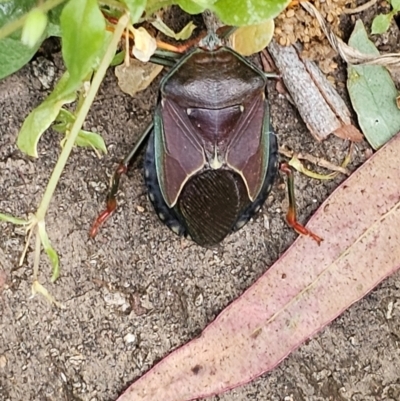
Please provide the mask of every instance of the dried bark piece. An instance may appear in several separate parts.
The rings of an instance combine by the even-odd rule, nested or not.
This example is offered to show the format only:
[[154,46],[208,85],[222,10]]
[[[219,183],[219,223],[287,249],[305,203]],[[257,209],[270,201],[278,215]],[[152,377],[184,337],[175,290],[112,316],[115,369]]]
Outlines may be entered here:
[[[286,87],[292,98],[303,120],[314,137],[319,141],[325,140],[327,136],[344,126],[351,125],[350,112],[343,100],[315,64],[308,60],[303,60],[294,46],[283,47],[272,41],[268,49],[281,75]],[[358,129],[353,127],[353,132]]]

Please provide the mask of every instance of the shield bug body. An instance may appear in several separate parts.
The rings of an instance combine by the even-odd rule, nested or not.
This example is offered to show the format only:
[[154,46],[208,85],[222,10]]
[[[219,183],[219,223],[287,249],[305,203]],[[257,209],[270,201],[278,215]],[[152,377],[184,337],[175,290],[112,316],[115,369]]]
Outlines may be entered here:
[[[228,47],[222,46],[214,34],[209,34],[198,46],[179,60],[161,82],[159,99],[153,122],[139,141],[140,144],[150,134],[145,159],[145,180],[150,199],[160,219],[175,233],[188,236],[200,245],[208,247],[219,243],[230,233],[243,227],[265,201],[274,181],[278,169],[277,140],[270,125],[269,108],[266,93],[267,77],[260,69]],[[118,188],[119,179],[138,149],[138,144],[122,163],[114,175],[106,211],[101,214],[92,228],[91,236],[95,235],[100,224],[112,213],[116,206],[115,196]],[[304,228],[295,221],[294,226]],[[301,233],[309,234],[305,228]]]
[[192,51],[177,64],[161,82],[160,99],[154,116],[154,130],[150,137],[145,159],[145,179],[150,198],[159,217],[176,233],[188,235],[200,245],[211,246],[220,242],[233,230],[241,228],[260,207],[264,202],[277,172],[277,140],[270,127],[268,105],[265,94],[267,78],[259,69],[229,48],[223,47],[211,50],[199,47]]

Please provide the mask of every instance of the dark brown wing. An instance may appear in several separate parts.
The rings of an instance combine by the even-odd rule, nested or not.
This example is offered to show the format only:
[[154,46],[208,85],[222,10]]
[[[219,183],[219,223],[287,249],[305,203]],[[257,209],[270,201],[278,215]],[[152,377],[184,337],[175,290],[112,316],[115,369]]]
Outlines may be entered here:
[[193,126],[189,120],[185,110],[178,106],[174,101],[164,99],[156,112],[155,119],[155,138],[156,162],[158,178],[163,196],[168,206],[173,208],[184,185],[189,178],[197,172],[202,169],[206,162],[203,149],[193,130]]
[[254,200],[259,193],[262,187],[268,165],[269,145],[269,119],[268,106],[263,92],[258,92],[253,95],[243,104],[244,108],[242,115],[234,129],[232,134],[230,143],[228,144],[225,158],[228,165],[242,176],[245,182],[250,200]]

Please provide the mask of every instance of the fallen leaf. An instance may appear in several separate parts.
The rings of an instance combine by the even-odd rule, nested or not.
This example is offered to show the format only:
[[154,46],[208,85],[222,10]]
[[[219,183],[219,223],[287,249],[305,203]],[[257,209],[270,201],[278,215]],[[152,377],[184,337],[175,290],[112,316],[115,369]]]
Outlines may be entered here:
[[[400,111],[397,107],[396,100],[398,93],[389,73],[385,67],[373,65],[356,66],[348,65],[348,75],[347,86],[352,104],[357,114],[359,124],[365,136],[372,147],[377,149],[388,141],[393,136],[400,131]],[[349,45],[366,54],[379,55],[379,53],[375,46],[369,39],[363,24],[359,19],[349,40]]]
[[333,320],[352,304],[367,294],[380,282],[400,267],[400,187],[399,183],[400,169],[398,158],[400,151],[400,136],[398,135],[371,158],[327,199],[310,221],[307,227],[325,239],[320,246],[308,237],[299,237],[289,250],[253,285],[239,298],[225,309],[203,332],[199,337],[173,352],[128,388],[118,401],[185,401],[218,394],[250,381],[275,367],[291,352]]
[[118,84],[122,91],[129,94],[133,96],[138,92],[143,90],[147,88],[162,70],[163,68],[162,66],[148,62],[149,63],[144,63],[140,61],[135,59],[131,59],[128,67],[122,64],[115,68],[115,74],[118,80]]

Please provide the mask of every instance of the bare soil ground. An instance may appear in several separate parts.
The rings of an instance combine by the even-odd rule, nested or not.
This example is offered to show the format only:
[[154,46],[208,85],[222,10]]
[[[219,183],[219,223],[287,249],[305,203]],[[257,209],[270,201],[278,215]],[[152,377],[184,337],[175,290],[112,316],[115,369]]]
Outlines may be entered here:
[[[27,261],[20,268],[17,263],[25,242],[23,229],[0,222],[0,401],[41,400],[87,400],[112,401],[132,382],[173,349],[195,337],[226,306],[236,298],[273,264],[295,239],[296,234],[287,227],[284,220],[286,205],[283,179],[278,179],[268,200],[256,219],[213,250],[204,249],[187,240],[179,238],[160,223],[147,198],[142,175],[142,156],[133,166],[128,176],[124,178],[119,196],[120,209],[94,240],[89,240],[88,233],[91,223],[104,204],[110,174],[150,121],[157,97],[157,82],[133,99],[120,91],[110,70],[84,127],[103,134],[110,152],[100,160],[89,150],[75,149],[59,184],[47,216],[47,229],[52,243],[59,253],[62,267],[60,279],[54,284],[49,283],[50,272],[46,257],[42,256],[40,280],[66,309],[52,307],[41,297],[30,298],[33,258],[33,247],[29,248]],[[400,401],[400,274],[395,274],[281,363],[279,367],[248,385],[210,399],[214,400],[329,401]],[[33,160],[18,151],[15,144],[18,131],[28,112],[47,96],[48,89],[39,78],[52,68],[58,77],[62,69],[59,54],[38,58],[14,75],[0,82],[0,211],[23,217],[35,211],[58,155],[61,137],[51,130],[39,142],[39,160]],[[276,92],[271,82],[270,93],[272,120],[280,142],[297,151],[305,151],[338,163],[345,157],[347,146],[342,140],[332,137],[320,145],[311,137],[294,108]],[[301,221],[306,221],[321,203],[344,178],[328,182],[317,181],[296,174],[297,201]],[[364,161],[368,145],[360,144],[351,169]]]

